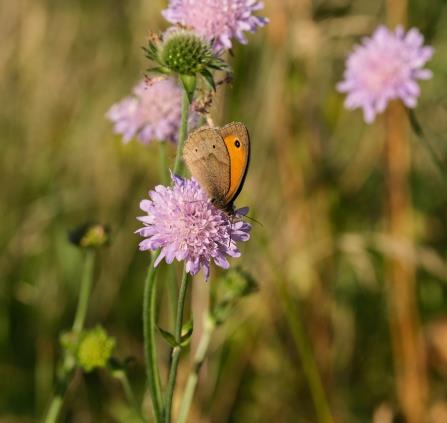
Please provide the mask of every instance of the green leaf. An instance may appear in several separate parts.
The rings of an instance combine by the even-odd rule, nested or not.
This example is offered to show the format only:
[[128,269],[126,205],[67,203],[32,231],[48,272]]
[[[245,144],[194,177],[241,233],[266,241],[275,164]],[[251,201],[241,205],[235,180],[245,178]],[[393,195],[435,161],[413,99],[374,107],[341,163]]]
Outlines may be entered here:
[[213,59],[209,64],[208,62],[207,67],[212,69],[224,71],[232,73],[231,72],[231,68],[227,63],[220,59]]
[[157,66],[159,67],[154,67],[146,69],[146,72],[156,73],[160,73],[166,75],[170,74],[171,72],[171,70],[167,68],[162,66]]
[[191,320],[184,324],[182,328],[182,332],[180,346],[183,347],[187,346],[189,344],[192,337],[193,331],[193,321]]
[[196,83],[197,79],[195,75],[185,75],[183,74],[179,76],[182,83],[184,89],[187,94],[189,102],[190,103],[191,103],[193,99],[196,86]]
[[189,320],[189,321],[183,324],[182,329],[182,334],[188,333],[193,331],[194,326],[193,321],[194,320]]
[[147,47],[142,47],[142,48],[146,55],[146,57],[152,60],[155,60],[157,57],[158,53],[156,45],[153,43],[149,43]]
[[174,335],[167,331],[157,326],[158,329],[160,333],[164,339],[170,346],[174,348],[174,347],[178,346],[178,345],[175,339]]
[[203,70],[201,73],[205,80],[208,84],[213,90],[214,91],[216,91],[216,87],[213,76],[209,70],[207,69],[203,69]]

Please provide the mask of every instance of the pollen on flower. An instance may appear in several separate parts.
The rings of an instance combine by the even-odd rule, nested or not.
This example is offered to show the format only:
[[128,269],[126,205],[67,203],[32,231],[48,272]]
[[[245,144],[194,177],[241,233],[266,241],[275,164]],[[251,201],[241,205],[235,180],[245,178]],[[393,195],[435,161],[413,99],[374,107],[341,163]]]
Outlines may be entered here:
[[263,8],[263,3],[255,0],[170,0],[168,7],[162,13],[165,18],[171,23],[184,25],[190,27],[209,40],[214,42],[214,49],[219,50],[230,49],[232,46],[232,39],[235,38],[243,44],[248,43],[243,32],[255,32],[258,28],[263,26],[268,22],[267,18],[254,15],[254,12]]
[[208,280],[210,269],[210,263],[214,262],[219,267],[226,268],[230,266],[226,256],[239,257],[240,253],[235,242],[249,240],[250,236],[251,225],[240,220],[241,215],[246,214],[247,208],[236,214],[236,218],[231,218],[224,212],[214,206],[208,198],[206,193],[194,179],[183,179],[173,175],[172,179],[173,185],[169,187],[158,185],[154,190],[149,192],[150,199],[145,199],[140,203],[140,207],[147,215],[137,218],[145,225],[135,232],[145,238],[139,245],[140,251],[161,249],[155,265],[158,265],[163,258],[168,263],[172,263],[174,259],[178,261],[185,261],[186,271],[194,276],[202,267]]
[[400,26],[392,31],[383,26],[379,26],[371,37],[365,38],[361,45],[357,45],[347,59],[343,81],[336,86],[339,92],[347,93],[345,104],[346,108],[350,109],[363,108],[365,122],[369,123],[373,122],[376,115],[384,111],[389,101],[397,99],[401,99],[406,106],[412,108],[416,106],[420,91],[418,80],[426,80],[432,77],[431,71],[423,68],[433,55],[433,48],[429,46],[424,46],[424,37],[415,27],[407,32]]

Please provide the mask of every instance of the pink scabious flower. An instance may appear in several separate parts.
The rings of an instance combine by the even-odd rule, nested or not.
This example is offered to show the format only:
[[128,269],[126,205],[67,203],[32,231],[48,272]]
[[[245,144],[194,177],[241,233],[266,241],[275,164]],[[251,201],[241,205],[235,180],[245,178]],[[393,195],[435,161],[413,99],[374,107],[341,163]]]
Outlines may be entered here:
[[[123,136],[123,142],[128,143],[131,139],[136,138],[142,143],[146,144],[154,140],[176,142],[181,119],[181,103],[182,89],[177,83],[174,78],[155,78],[152,80],[142,80],[133,88],[133,95],[127,97],[112,106],[105,115],[114,125],[114,132]],[[197,121],[197,116],[191,112],[190,125]]]
[[432,78],[432,72],[424,67],[426,63],[432,56],[434,51],[432,47],[423,45],[424,39],[421,33],[415,27],[405,32],[402,26],[398,26],[394,32],[383,26],[379,26],[371,36],[364,39],[361,45],[357,45],[347,59],[344,80],[337,85],[337,90],[346,94],[345,107],[351,109],[362,108],[366,123],[372,123],[376,115],[384,111],[389,101],[400,98],[407,107],[412,108],[416,106],[420,91],[418,80],[426,80]]
[[168,7],[162,13],[165,18],[171,23],[184,25],[193,29],[202,36],[213,42],[213,46],[216,51],[220,51],[226,49],[230,49],[232,46],[231,38],[235,38],[243,44],[248,43],[243,32],[255,32],[258,28],[263,26],[268,22],[267,18],[255,15],[252,13],[263,8],[263,3],[256,0],[170,0]]
[[226,256],[239,257],[240,253],[235,241],[247,241],[250,237],[251,225],[240,220],[247,213],[248,209],[240,209],[235,212],[235,216],[229,216],[224,212],[213,205],[205,192],[194,179],[184,179],[172,175],[173,186],[169,187],[161,185],[156,186],[154,190],[149,192],[150,199],[141,200],[140,207],[147,215],[137,218],[145,225],[135,232],[145,238],[139,245],[140,251],[160,249],[160,253],[156,261],[155,266],[164,258],[169,265],[174,259],[185,262],[187,272],[194,275],[203,267],[205,271],[205,276],[208,280],[211,261],[225,269],[229,268],[229,263]]

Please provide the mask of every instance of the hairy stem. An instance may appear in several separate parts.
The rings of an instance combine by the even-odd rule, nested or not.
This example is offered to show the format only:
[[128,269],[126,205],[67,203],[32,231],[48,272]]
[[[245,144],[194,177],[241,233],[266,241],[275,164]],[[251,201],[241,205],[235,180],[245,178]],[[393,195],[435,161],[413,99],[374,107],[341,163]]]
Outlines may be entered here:
[[181,108],[181,122],[179,130],[177,149],[176,157],[174,167],[173,173],[177,175],[181,173],[182,157],[184,144],[187,136],[188,115],[189,111],[189,103],[188,96],[185,90],[183,90]]
[[188,276],[186,272],[186,267],[184,266],[178,299],[176,319],[174,334],[175,340],[177,345],[173,348],[171,356],[171,365],[169,371],[167,393],[166,391],[164,422],[166,423],[170,423],[171,419],[172,404],[173,396],[175,388],[177,373],[181,350],[181,338],[183,322],[183,316],[186,298],[188,283]]
[[160,377],[157,362],[157,354],[155,337],[156,327],[156,313],[157,299],[156,280],[157,270],[154,266],[155,261],[160,252],[154,254],[148,270],[145,283],[143,303],[143,313],[144,349],[147,379],[150,391],[155,421],[161,422],[162,398],[160,384]]

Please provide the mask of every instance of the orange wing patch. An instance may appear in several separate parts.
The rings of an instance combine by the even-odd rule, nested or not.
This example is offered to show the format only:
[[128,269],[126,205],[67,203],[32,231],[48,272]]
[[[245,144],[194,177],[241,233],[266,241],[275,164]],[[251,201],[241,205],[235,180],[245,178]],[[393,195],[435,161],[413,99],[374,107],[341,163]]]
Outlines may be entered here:
[[224,140],[230,159],[230,186],[228,191],[225,195],[225,200],[227,204],[231,202],[237,192],[239,187],[242,182],[245,172],[247,164],[248,151],[244,145],[239,139],[237,135],[232,134],[225,137]]

